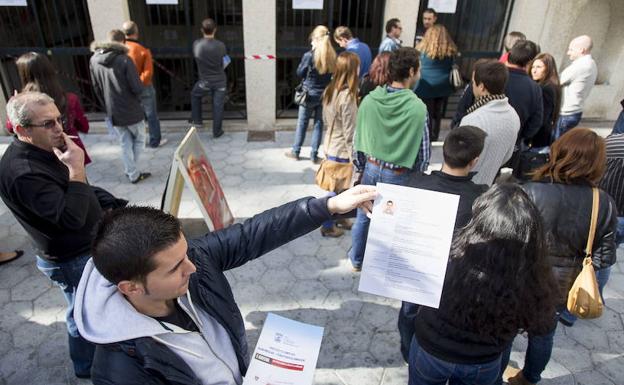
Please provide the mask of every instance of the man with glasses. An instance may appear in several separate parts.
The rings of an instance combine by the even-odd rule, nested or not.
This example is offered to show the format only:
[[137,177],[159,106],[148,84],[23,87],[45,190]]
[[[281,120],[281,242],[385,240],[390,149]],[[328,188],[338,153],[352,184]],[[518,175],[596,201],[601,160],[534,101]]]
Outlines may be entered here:
[[385,28],[387,35],[382,41],[378,50],[379,53],[386,51],[394,51],[401,47],[402,42],[400,38],[402,31],[402,26],[400,20],[396,18],[392,18],[386,22]]
[[87,182],[84,164],[84,153],[63,131],[61,115],[52,98],[45,94],[37,92],[26,92],[14,96],[7,104],[7,114],[17,136],[8,147],[0,161],[0,197],[34,241],[37,257],[37,267],[61,289],[68,305],[66,317],[70,353],[76,377],[89,378],[95,347],[80,336],[73,317],[74,296],[84,267],[89,258],[92,230],[101,217],[101,208],[95,194]]

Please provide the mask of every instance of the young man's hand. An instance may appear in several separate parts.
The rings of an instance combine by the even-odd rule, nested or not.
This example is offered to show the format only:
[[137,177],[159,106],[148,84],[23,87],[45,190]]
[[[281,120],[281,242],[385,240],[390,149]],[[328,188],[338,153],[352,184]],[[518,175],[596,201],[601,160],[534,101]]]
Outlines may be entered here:
[[328,209],[331,214],[343,214],[351,211],[356,208],[362,208],[368,215],[372,210],[373,200],[377,197],[377,192],[375,186],[365,185],[358,185],[345,191],[340,194],[328,199],[327,204]]

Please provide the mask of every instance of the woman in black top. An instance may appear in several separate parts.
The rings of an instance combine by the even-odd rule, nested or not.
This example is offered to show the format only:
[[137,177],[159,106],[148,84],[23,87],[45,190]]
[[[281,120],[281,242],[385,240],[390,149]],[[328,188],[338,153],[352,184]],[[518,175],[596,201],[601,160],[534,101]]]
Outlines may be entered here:
[[559,115],[561,99],[561,87],[555,61],[552,55],[545,53],[541,53],[534,58],[528,74],[539,84],[542,90],[544,111],[543,116],[543,122],[541,127],[537,134],[531,139],[531,147],[537,151],[552,144],[551,134]]
[[489,385],[500,379],[502,352],[510,345],[519,328],[540,334],[552,328],[556,288],[554,279],[544,256],[544,240],[539,212],[522,189],[516,184],[500,184],[492,187],[473,203],[473,220],[457,234],[452,244],[445,282],[439,308],[422,307],[415,319],[415,334],[410,348],[409,361],[409,385],[460,384]]

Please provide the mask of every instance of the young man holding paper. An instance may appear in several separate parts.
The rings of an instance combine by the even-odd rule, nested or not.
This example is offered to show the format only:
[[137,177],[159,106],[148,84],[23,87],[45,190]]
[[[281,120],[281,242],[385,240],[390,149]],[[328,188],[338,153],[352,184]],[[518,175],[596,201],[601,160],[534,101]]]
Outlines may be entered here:
[[307,197],[266,211],[243,222],[187,242],[175,217],[152,208],[131,207],[114,211],[104,218],[96,231],[92,252],[93,258],[88,261],[77,290],[74,314],[80,335],[97,345],[91,373],[94,384],[199,384],[240,385],[249,363],[248,350],[243,319],[234,299],[231,288],[223,272],[242,265],[292,240],[317,228],[326,220],[359,207],[368,211],[376,194],[373,186],[357,186],[334,197],[318,199]]
[[[488,185],[476,184],[470,180],[477,173],[471,171],[477,163],[480,154],[483,149],[486,135],[484,131],[474,126],[461,126],[451,131],[444,141],[443,149],[444,163],[440,171],[432,171],[431,175],[422,175],[412,178],[407,186],[417,188],[458,195],[460,196],[455,225],[455,229],[463,227],[469,222],[472,216],[472,205],[475,199],[487,190]],[[401,339],[401,352],[406,362],[408,361],[408,356],[411,340],[414,333],[414,320],[419,306],[408,302],[403,302],[398,320],[398,326]]]

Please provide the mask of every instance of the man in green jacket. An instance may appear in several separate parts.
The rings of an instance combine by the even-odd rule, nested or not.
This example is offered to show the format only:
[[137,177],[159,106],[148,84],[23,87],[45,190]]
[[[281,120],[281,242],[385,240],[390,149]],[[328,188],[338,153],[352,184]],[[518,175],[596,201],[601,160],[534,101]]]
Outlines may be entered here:
[[[392,52],[389,62],[390,79],[394,79],[390,85],[376,88],[363,99],[358,111],[355,139],[355,150],[364,153],[367,158],[361,183],[367,185],[374,185],[378,182],[406,185],[412,172],[421,173],[427,169],[430,156],[430,143],[427,125],[427,112],[425,104],[411,91],[419,78],[420,65],[418,52],[413,48],[403,47]],[[369,219],[363,211],[358,210],[357,218],[352,229],[352,247],[348,254],[355,271],[360,271],[363,261],[369,224]]]

